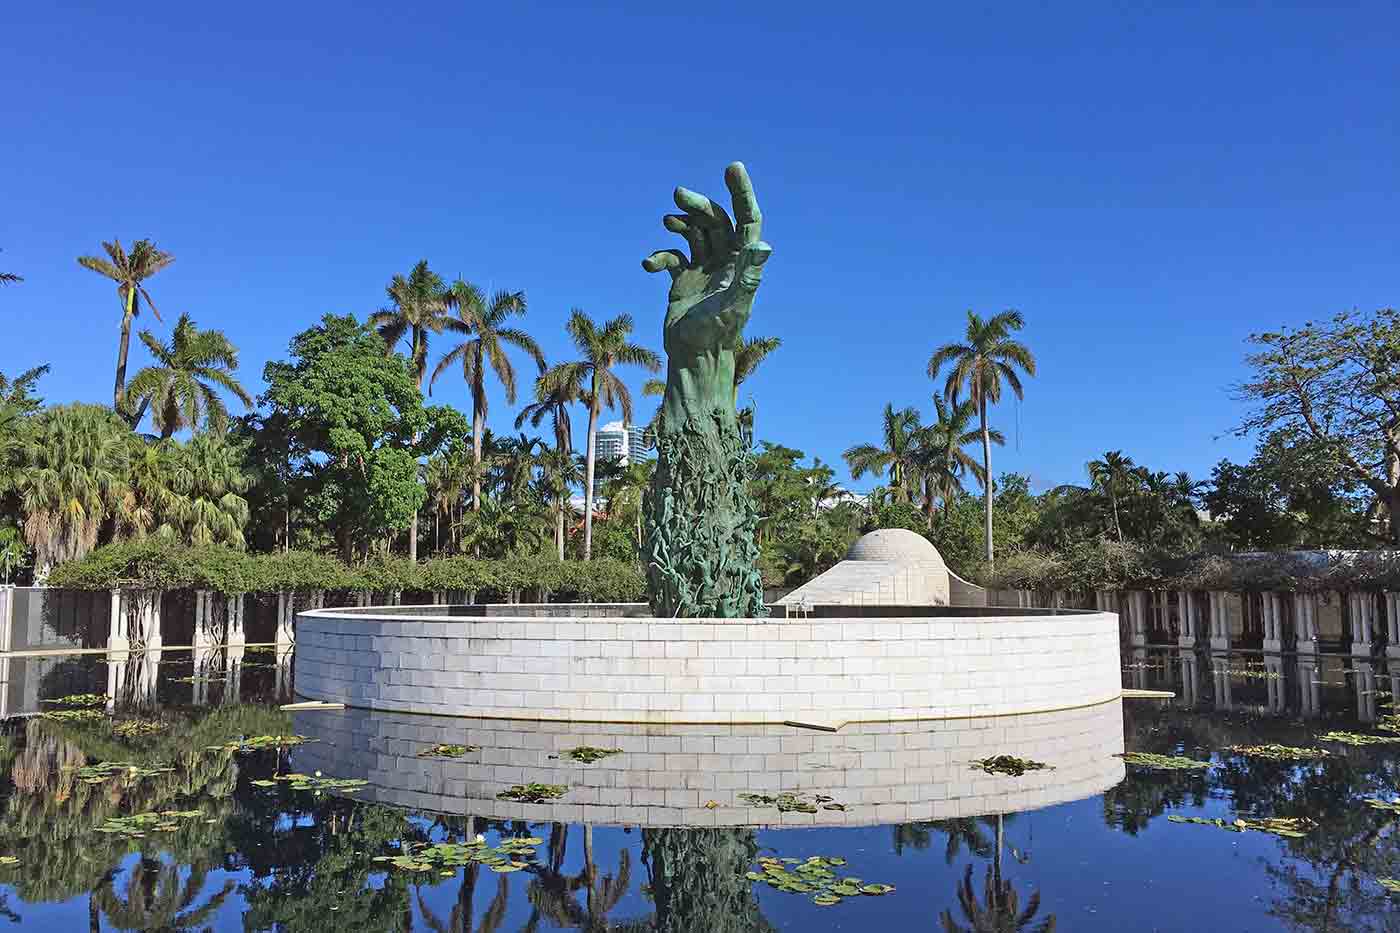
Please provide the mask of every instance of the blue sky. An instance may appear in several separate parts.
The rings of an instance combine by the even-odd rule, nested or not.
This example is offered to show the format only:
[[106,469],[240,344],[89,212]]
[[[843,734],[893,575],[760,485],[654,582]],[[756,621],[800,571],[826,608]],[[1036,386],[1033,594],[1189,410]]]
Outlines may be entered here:
[[[973,9],[965,5],[663,4],[149,4],[28,4],[8,11],[0,76],[5,115],[0,127],[0,267],[27,280],[0,293],[0,372],[49,361],[48,399],[109,401],[119,317],[114,289],[73,261],[106,239],[151,237],[178,261],[148,284],[168,323],[141,322],[164,336],[180,311],[226,332],[241,347],[244,382],[259,388],[262,365],[325,311],[366,313],[382,303],[385,282],[423,257],[444,275],[528,292],[530,327],[552,361],[568,357],[562,324],[575,305],[598,317],[633,313],[639,338],[658,349],[666,283],[638,266],[650,250],[681,245],[659,225],[675,184],[723,195],[722,167],[736,157],[749,164],[774,250],[748,332],[783,336],[786,344],[745,387],[758,401],[760,434],[836,463],[847,445],[876,438],[885,401],[931,408],[924,366],[934,346],[960,335],[966,310],[1021,309],[1040,369],[1019,409],[1004,404],[993,417],[1009,438],[993,466],[1031,473],[1038,487],[1080,479],[1085,461],[1114,447],[1155,468],[1205,475],[1221,456],[1247,457],[1252,445],[1224,435],[1240,414],[1231,398],[1249,333],[1348,309],[1394,305],[1400,273],[1400,13],[1393,4],[1136,10],[1084,4]],[[495,391],[490,424],[506,431],[514,414]],[[465,407],[466,393],[450,379],[434,396]]]

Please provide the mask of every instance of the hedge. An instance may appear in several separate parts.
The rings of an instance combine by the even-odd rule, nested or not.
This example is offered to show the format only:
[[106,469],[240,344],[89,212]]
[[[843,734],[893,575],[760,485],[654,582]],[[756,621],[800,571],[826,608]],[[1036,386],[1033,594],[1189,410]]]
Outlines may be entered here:
[[154,539],[113,544],[98,548],[82,559],[61,564],[52,571],[46,583],[53,587],[94,590],[128,587],[163,590],[208,589],[228,594],[306,590],[366,590],[376,592],[415,590],[449,590],[498,593],[539,591],[596,602],[636,602],[645,600],[645,582],[639,566],[607,558],[585,562],[564,562],[536,556],[483,561],[458,556],[414,563],[404,558],[378,558],[359,566],[350,566],[327,554],[302,551],[256,555],[221,546],[192,548]]
[[1400,590],[1400,551],[1314,553],[1306,557],[1297,553],[1215,554],[1172,555],[1155,553],[1104,539],[1082,543],[1062,552],[1017,551],[998,558],[994,572],[978,572],[975,577],[992,588],[1032,590],[1040,593],[1130,589],[1167,589],[1249,591]]

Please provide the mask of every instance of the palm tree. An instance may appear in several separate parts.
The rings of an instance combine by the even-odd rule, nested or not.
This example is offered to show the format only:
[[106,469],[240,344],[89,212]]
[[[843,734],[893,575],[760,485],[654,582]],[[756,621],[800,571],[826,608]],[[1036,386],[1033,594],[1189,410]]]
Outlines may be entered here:
[[16,274],[0,272],[0,285],[12,284],[16,284],[23,281],[22,277]]
[[642,502],[645,491],[650,487],[655,466],[655,460],[630,461],[626,466],[619,464],[615,472],[600,484],[604,496],[607,500],[609,516],[615,516],[628,513],[634,515],[637,544],[640,549],[642,542]]
[[539,482],[542,492],[553,503],[555,543],[558,559],[562,561],[565,557],[565,535],[566,513],[570,511],[569,502],[569,491],[573,486],[582,481],[583,471],[580,458],[576,457],[571,450],[549,450],[542,453],[539,460],[540,470]]
[[969,309],[964,343],[953,343],[942,346],[932,354],[927,367],[928,378],[936,380],[944,366],[950,366],[943,393],[956,405],[961,390],[977,405],[983,445],[984,505],[986,556],[989,566],[993,561],[991,436],[987,418],[987,406],[1000,401],[1003,380],[1020,399],[1024,395],[1018,369],[1030,376],[1035,376],[1036,362],[1030,350],[1009,336],[1024,327],[1024,319],[1018,311],[1007,310],[985,320]]
[[527,420],[537,429],[546,416],[551,419],[555,440],[554,456],[544,455],[541,459],[541,466],[547,474],[542,478],[553,501],[556,518],[555,537],[559,560],[564,560],[564,517],[571,480],[560,482],[566,475],[573,476],[569,471],[574,460],[569,406],[579,399],[572,394],[573,386],[562,383],[546,389],[541,378],[536,384],[536,401],[526,406],[515,419],[515,427],[519,430]]
[[471,468],[470,457],[466,452],[455,449],[455,444],[453,448],[428,460],[426,482],[429,500],[434,509],[434,547],[436,551],[440,546],[438,539],[439,517],[446,517],[449,530],[449,544],[455,550],[458,544],[457,523]]
[[128,433],[122,422],[102,406],[74,404],[52,408],[41,416],[25,444],[14,480],[20,496],[26,542],[34,549],[36,579],[43,580],[54,563],[83,556],[94,547],[102,524],[124,492]]
[[92,256],[80,256],[77,260],[81,266],[105,276],[117,283],[117,290],[122,307],[122,319],[113,400],[113,407],[135,428],[135,422],[130,420],[133,413],[126,407],[125,386],[130,333],[133,322],[140,314],[142,300],[160,321],[160,315],[144,286],[144,281],[174,262],[174,257],[156,247],[150,240],[135,241],[129,254],[124,250],[119,240],[101,243],[109,259]]
[[1120,496],[1133,480],[1133,472],[1136,466],[1131,457],[1126,456],[1120,451],[1108,451],[1103,458],[1089,462],[1087,468],[1092,487],[1109,498],[1115,534],[1120,544],[1124,541],[1119,511]]
[[572,362],[557,364],[542,375],[539,385],[544,393],[557,392],[586,401],[589,412],[584,485],[585,507],[584,560],[591,560],[597,420],[603,408],[620,407],[624,424],[632,420],[632,403],[630,391],[612,370],[615,366],[632,364],[643,366],[653,373],[661,368],[661,360],[656,353],[629,340],[633,327],[633,318],[625,313],[606,322],[601,328],[580,309],[574,309],[566,328],[583,359]]
[[783,341],[777,337],[753,337],[746,339],[741,339],[735,348],[734,384],[737,392],[738,386],[751,376],[758,366],[769,355],[781,347]]
[[221,434],[226,431],[229,421],[228,411],[217,389],[222,387],[249,408],[254,400],[232,374],[239,367],[237,350],[221,330],[199,330],[188,314],[182,314],[176,322],[169,343],[163,344],[148,330],[141,331],[139,337],[157,363],[143,368],[133,378],[127,392],[129,398],[138,401],[137,422],[149,404],[154,427],[160,431],[163,439],[184,428],[195,430],[202,424],[205,430]]
[[[941,498],[946,520],[954,497],[964,492],[960,476],[969,471],[981,484],[986,485],[986,477],[982,467],[964,448],[979,439],[979,432],[970,426],[977,407],[969,400],[955,405],[936,393],[933,397],[936,421],[919,430],[917,456],[919,473],[924,485],[925,510],[929,530],[933,527],[934,499]],[[1004,444],[1004,438],[1000,431],[991,430],[988,435],[994,444]]]
[[[408,334],[408,359],[421,397],[426,372],[429,347],[429,333],[442,333],[446,314],[446,291],[442,279],[430,270],[426,260],[420,260],[407,276],[395,275],[385,289],[393,307],[379,310],[369,315],[368,324],[376,328],[385,345],[386,354],[394,354],[401,340]],[[418,518],[416,512],[409,528],[409,554],[411,561],[417,558]]]
[[240,494],[250,487],[251,481],[243,471],[243,464],[234,446],[218,436],[200,435],[191,439],[181,450],[176,462],[172,486],[178,497],[175,503],[174,516],[182,540],[195,547],[222,544],[242,549],[245,543],[243,532],[249,518],[249,506]]
[[885,473],[897,502],[908,503],[910,493],[909,484],[918,471],[918,451],[919,413],[912,406],[897,411],[888,402],[884,412],[881,444],[858,444],[847,449],[843,455],[855,479],[859,479],[867,472],[876,474]]
[[497,291],[489,301],[475,285],[459,280],[452,284],[446,299],[449,308],[456,311],[457,317],[444,319],[444,329],[463,336],[463,340],[443,357],[434,370],[430,385],[452,365],[459,364],[472,398],[473,466],[472,506],[474,511],[481,508],[481,488],[482,438],[488,407],[486,384],[488,366],[503,386],[508,404],[515,404],[516,382],[514,369],[505,351],[505,345],[513,346],[531,356],[542,373],[545,365],[543,355],[533,338],[521,329],[505,326],[511,317],[526,314],[526,300],[523,292]]

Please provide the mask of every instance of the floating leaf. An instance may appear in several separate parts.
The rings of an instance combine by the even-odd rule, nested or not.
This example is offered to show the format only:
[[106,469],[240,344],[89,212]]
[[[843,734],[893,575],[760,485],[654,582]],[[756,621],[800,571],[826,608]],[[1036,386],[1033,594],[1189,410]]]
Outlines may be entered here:
[[1153,770],[1169,771],[1174,770],[1198,770],[1211,768],[1212,764],[1208,761],[1201,761],[1185,757],[1164,755],[1141,752],[1129,752],[1113,756],[1123,759],[1127,765]]
[[861,891],[863,894],[876,896],[888,894],[895,890],[894,886],[886,884],[877,884],[866,884],[861,887]]
[[1375,798],[1370,798],[1365,801],[1368,806],[1377,809],[1400,813],[1400,801],[1385,801]]
[[241,739],[227,744],[206,746],[206,749],[243,753],[268,749],[290,747],[317,740],[300,735],[259,735]]
[[1383,889],[1391,893],[1400,893],[1400,880],[1394,879],[1383,878],[1378,880]]
[[174,767],[146,767],[127,762],[103,762],[67,770],[73,770],[77,778],[86,783],[101,783],[111,778],[120,777],[130,781],[152,777],[156,775],[175,771]]
[[822,906],[828,906],[838,904],[843,898],[834,894],[828,894],[824,893],[815,895],[812,900],[816,904]]
[[456,744],[438,744],[419,752],[417,757],[434,757],[455,758],[462,757],[471,752],[475,752],[480,750],[479,746]]
[[358,779],[340,779],[325,777],[318,771],[313,775],[293,773],[278,776],[272,781],[252,781],[253,785],[261,787],[271,786],[277,782],[284,782],[292,789],[298,791],[311,791],[318,794],[324,791],[339,791],[345,793],[352,793],[369,784],[368,780]]
[[608,749],[589,746],[580,746],[563,752],[562,756],[581,763],[590,764],[606,757],[621,754],[621,749]]
[[107,714],[103,710],[87,708],[47,711],[41,714],[42,718],[59,722],[86,725],[101,723],[105,724],[108,720]]
[[1339,743],[1354,746],[1364,746],[1400,743],[1400,735],[1379,736],[1340,731],[1332,731],[1319,736],[1319,741]]
[[971,765],[973,770],[981,770],[989,774],[1000,774],[1019,777],[1030,771],[1045,770],[1053,770],[1053,766],[1040,762],[1018,758],[1005,754],[978,760],[972,760]]
[[786,791],[771,795],[749,792],[737,794],[737,798],[749,806],[756,807],[774,806],[781,812],[817,813],[818,803],[822,803],[822,808],[830,810],[846,810],[845,805],[831,802],[833,798],[824,795],[806,794]]
[[20,861],[18,857],[9,855],[0,855],[0,867],[6,867],[19,864]]
[[544,801],[561,797],[567,792],[567,786],[536,783],[533,782],[527,785],[515,785],[497,794],[497,799],[510,800],[531,803],[539,803]]
[[1260,831],[1291,838],[1302,838],[1319,824],[1306,817],[1276,818],[1237,818],[1232,822],[1217,818],[1187,817],[1176,815],[1168,815],[1169,822],[1209,825],[1235,832]]
[[41,703],[65,707],[101,707],[107,704],[107,696],[89,693],[82,694],[72,694],[57,698],[41,700]]
[[178,821],[203,816],[202,811],[169,811],[149,812],[122,817],[111,818],[96,828],[97,832],[117,835],[131,839],[144,837],[146,833],[152,831],[168,832],[178,830]]
[[1272,744],[1250,746],[1242,745],[1231,746],[1229,750],[1234,753],[1248,757],[1254,757],[1280,761],[1297,761],[1314,760],[1329,757],[1331,753],[1319,748],[1294,747]]

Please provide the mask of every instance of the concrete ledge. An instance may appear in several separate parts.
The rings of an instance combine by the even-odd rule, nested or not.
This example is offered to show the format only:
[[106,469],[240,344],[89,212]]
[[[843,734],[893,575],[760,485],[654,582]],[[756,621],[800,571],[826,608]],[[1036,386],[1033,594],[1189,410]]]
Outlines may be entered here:
[[[428,811],[530,821],[653,826],[871,825],[946,819],[1028,810],[1092,796],[1120,782],[1124,775],[1122,702],[1116,701],[1070,711],[919,724],[865,724],[834,733],[776,726],[528,723],[434,717],[355,710],[293,713],[293,732],[319,740],[292,748],[292,768],[371,782],[355,794],[357,799]],[[738,795],[746,792],[774,794],[785,791],[828,795],[846,809],[779,813],[775,807],[750,807]],[[1043,762],[1055,768],[1012,778],[971,769],[970,761],[1002,753]],[[509,786],[532,782],[565,785],[568,789],[559,800],[531,805],[497,799]],[[561,756],[563,751],[583,745],[621,750],[591,765],[580,765]],[[436,744],[466,744],[478,748],[459,759],[420,758],[419,753]]]
[[1082,707],[1118,698],[1121,688],[1117,616],[1110,613],[765,621],[588,617],[582,606],[575,617],[417,617],[360,610],[312,610],[299,614],[295,660],[295,691],[303,697],[377,710],[484,718],[586,722],[685,723],[880,722],[998,716]]

